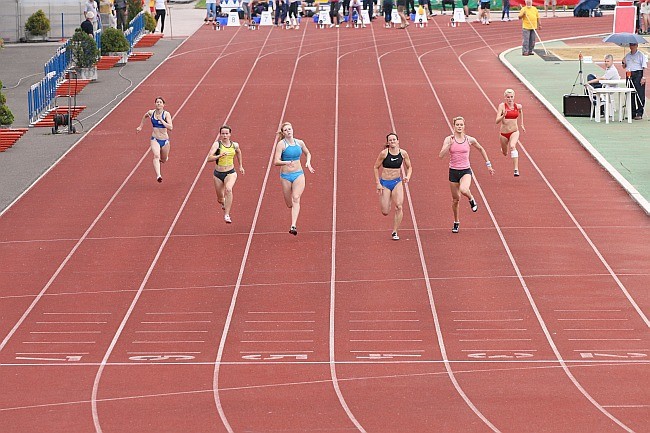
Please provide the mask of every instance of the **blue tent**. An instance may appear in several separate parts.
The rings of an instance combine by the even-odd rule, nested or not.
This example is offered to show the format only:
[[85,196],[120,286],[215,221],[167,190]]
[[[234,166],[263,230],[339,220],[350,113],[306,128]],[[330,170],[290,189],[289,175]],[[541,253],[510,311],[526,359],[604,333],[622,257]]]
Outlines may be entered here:
[[590,15],[590,11],[599,7],[601,1],[597,0],[581,0],[576,6],[573,11],[574,17],[587,17]]

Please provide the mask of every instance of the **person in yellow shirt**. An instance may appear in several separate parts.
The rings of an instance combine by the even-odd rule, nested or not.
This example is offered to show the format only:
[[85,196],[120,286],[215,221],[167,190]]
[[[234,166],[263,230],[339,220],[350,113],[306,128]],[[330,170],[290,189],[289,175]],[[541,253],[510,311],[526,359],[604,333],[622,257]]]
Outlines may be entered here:
[[536,7],[532,5],[532,0],[526,0],[526,6],[522,7],[517,17],[522,21],[523,38],[522,45],[522,55],[526,56],[533,55],[533,51],[535,43],[536,33],[537,30],[541,30],[541,25],[539,13]]

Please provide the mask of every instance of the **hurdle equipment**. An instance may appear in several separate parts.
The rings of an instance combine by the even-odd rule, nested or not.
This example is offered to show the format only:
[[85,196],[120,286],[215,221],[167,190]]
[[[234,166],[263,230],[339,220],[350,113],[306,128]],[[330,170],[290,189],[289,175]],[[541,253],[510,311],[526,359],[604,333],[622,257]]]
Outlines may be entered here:
[[240,26],[241,24],[239,18],[238,12],[236,10],[234,11],[230,11],[228,15],[228,19],[227,24],[229,26]]

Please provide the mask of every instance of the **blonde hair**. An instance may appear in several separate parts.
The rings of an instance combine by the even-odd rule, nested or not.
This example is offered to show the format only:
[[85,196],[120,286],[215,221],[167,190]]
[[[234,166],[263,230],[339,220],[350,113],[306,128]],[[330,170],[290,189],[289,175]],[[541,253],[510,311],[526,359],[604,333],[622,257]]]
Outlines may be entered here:
[[515,93],[516,92],[512,89],[509,88],[504,91],[504,96],[508,96],[506,95],[510,94],[514,95]]
[[277,133],[277,141],[279,141],[285,138],[284,135],[284,134],[282,131],[286,125],[292,126],[290,122],[285,122],[283,123],[282,123]]
[[457,116],[452,119],[452,124],[455,125],[456,121],[461,120],[462,120],[464,124],[465,123],[465,119],[461,116]]

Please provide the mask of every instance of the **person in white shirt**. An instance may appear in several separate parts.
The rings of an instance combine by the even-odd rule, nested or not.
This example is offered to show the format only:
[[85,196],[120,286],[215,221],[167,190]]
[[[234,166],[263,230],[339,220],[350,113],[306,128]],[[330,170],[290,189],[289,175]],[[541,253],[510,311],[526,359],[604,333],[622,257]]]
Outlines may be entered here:
[[645,99],[645,86],[646,82],[645,71],[647,68],[647,56],[638,50],[638,43],[629,43],[630,53],[627,53],[624,58],[622,64],[628,73],[629,71],[629,77],[635,89],[636,94],[632,99],[632,109],[634,120],[642,120],[644,111]]
[[164,34],[164,27],[166,14],[167,4],[167,0],[155,0],[154,6],[156,13],[155,18],[157,25],[160,18],[161,26],[160,32]]
[[88,14],[92,11],[93,17],[90,21],[92,22],[94,31],[98,29],[99,13],[96,2],[93,0],[87,0],[84,6],[83,12],[84,18],[88,18]]
[[612,54],[607,54],[604,59],[605,67],[605,71],[603,76],[597,77],[593,74],[588,74],[586,84],[592,85],[594,88],[609,87],[615,87],[615,85],[607,84],[601,84],[600,81],[603,80],[619,80],[620,76],[616,68],[613,64],[614,60]]

